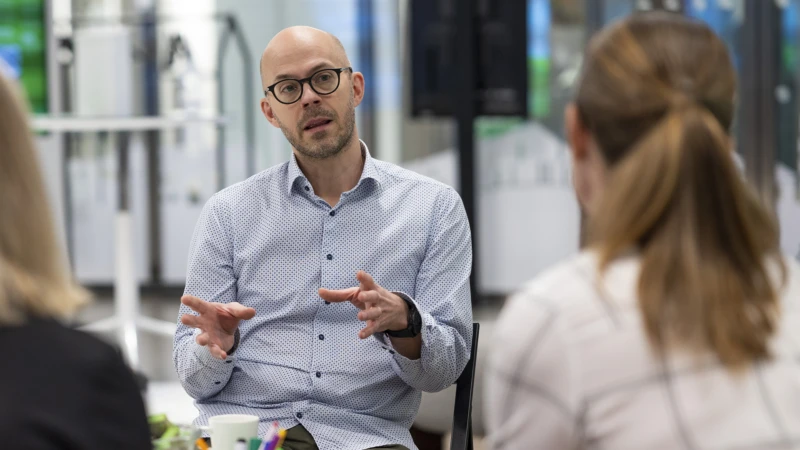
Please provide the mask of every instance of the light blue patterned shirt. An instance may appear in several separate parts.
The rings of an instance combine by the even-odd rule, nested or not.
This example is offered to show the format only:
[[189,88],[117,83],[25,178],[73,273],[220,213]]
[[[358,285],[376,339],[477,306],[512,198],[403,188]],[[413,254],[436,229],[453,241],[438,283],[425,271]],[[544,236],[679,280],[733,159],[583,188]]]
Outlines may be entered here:
[[[422,391],[439,391],[455,382],[470,357],[472,311],[468,281],[472,258],[470,229],[460,197],[452,188],[394,165],[373,159],[362,141],[365,163],[359,183],[332,208],[316,194],[294,158],[214,194],[205,206],[192,238],[185,293],[213,302],[239,302],[258,311],[253,319],[240,323],[241,345],[226,361],[217,360],[195,342],[197,331],[178,323],[173,356],[179,379],[201,412],[196,423],[205,424],[210,416],[229,413],[250,414],[261,417],[261,434],[273,420],[286,429],[301,423],[314,437],[320,449],[361,449],[397,443],[415,449],[409,430],[418,409]],[[349,303],[325,303],[318,295],[317,288],[342,289],[358,285],[355,276],[359,269],[371,274],[379,285],[413,300],[423,319],[421,359],[411,361],[393,350],[390,340],[382,335],[360,340],[357,333],[366,325],[357,319],[357,308]],[[180,314],[193,313],[182,304]]]

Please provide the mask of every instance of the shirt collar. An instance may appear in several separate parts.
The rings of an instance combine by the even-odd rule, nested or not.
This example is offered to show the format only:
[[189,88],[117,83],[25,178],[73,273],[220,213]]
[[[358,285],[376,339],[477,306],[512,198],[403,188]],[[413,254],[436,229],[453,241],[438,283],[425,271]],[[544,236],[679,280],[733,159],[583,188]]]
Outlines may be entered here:
[[[376,167],[375,161],[371,156],[368,147],[363,141],[359,140],[364,161],[364,164],[360,178],[357,184],[353,189],[354,190],[360,187],[364,180],[369,179],[374,180],[379,187],[384,181],[383,173]],[[290,196],[294,187],[298,179],[300,179],[307,183],[307,179],[298,165],[293,151],[289,162],[287,182],[287,192]]]

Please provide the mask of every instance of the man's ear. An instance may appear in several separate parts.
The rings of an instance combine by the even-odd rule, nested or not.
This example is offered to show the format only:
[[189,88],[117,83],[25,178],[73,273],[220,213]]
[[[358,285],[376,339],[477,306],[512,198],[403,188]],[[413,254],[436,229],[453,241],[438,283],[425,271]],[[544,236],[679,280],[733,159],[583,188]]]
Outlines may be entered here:
[[569,103],[565,109],[565,118],[566,136],[573,159],[577,161],[581,161],[589,157],[589,144],[590,134],[587,128],[581,119],[577,107],[574,103]]
[[268,121],[276,128],[280,128],[280,125],[268,100],[265,96],[260,101],[260,108],[263,114]]
[[352,72],[352,80],[354,96],[354,105],[358,106],[361,102],[363,100],[365,87],[365,81],[362,72]]

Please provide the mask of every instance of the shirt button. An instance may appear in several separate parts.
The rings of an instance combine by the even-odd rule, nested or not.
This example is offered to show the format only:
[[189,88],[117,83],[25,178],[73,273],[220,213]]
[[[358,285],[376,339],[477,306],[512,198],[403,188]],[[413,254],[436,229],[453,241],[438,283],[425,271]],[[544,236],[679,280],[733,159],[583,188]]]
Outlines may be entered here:
[[332,260],[333,259],[333,255],[331,254],[327,254],[326,258],[329,260]]
[[394,353],[395,355],[395,351],[391,350],[389,350],[389,353],[393,355]]
[[317,378],[321,378],[321,374],[322,376],[321,372],[316,372],[316,374],[315,374]]
[[310,190],[309,186],[305,186],[304,188],[306,191],[310,191]]
[[321,334],[318,336],[319,340],[324,340],[324,338],[325,338],[323,334]]
[[219,381],[215,381],[214,384],[217,385],[221,384],[221,382]]
[[296,412],[296,416],[298,419],[302,419],[303,415],[302,412],[298,412],[297,414]]
[[330,302],[328,301],[323,302],[327,305],[330,305]]
[[333,211],[330,211],[329,215],[331,216],[335,216],[336,212],[332,210]]

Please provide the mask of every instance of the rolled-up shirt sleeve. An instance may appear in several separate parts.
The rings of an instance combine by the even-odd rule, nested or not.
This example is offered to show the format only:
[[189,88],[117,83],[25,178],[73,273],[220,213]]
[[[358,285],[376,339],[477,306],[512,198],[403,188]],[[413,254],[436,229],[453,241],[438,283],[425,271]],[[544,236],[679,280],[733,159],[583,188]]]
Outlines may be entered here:
[[[435,392],[445,389],[456,381],[469,360],[472,337],[472,313],[469,280],[472,264],[472,247],[469,223],[460,196],[450,187],[441,192],[437,201],[437,214],[429,236],[424,260],[416,277],[416,291],[412,294],[395,292],[413,303],[419,312],[422,320],[421,336],[422,340],[421,357],[416,360],[410,360],[397,352],[393,353],[393,367],[398,376],[413,388],[428,392]],[[391,346],[391,340],[382,333],[375,337],[384,345]]]
[[[229,303],[236,300],[236,279],[233,268],[233,242],[230,222],[230,212],[218,196],[214,196],[205,205],[194,231],[190,247],[185,294],[195,296],[209,302]],[[189,395],[199,400],[213,396],[225,387],[233,371],[235,355],[229,355],[225,361],[214,358],[206,347],[198,345],[195,340],[200,331],[181,324],[180,317],[185,314],[197,314],[184,305],[181,305],[173,347],[173,360],[180,382]]]

